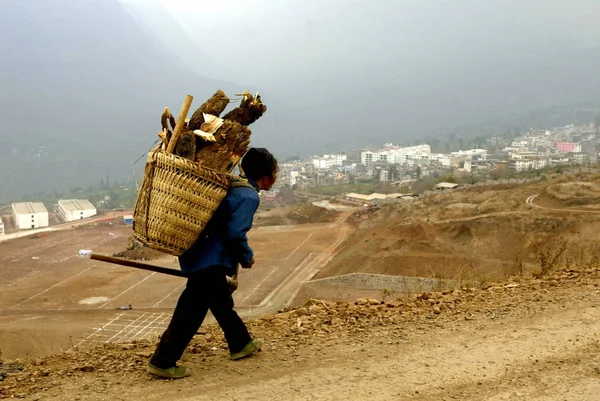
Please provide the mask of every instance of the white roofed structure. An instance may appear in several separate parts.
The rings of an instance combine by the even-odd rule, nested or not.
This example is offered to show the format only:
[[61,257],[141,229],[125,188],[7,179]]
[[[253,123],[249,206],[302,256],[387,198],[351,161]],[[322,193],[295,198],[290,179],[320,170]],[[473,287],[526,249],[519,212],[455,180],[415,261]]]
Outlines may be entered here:
[[93,216],[97,214],[96,208],[88,200],[76,199],[71,199],[67,200],[58,200],[58,211],[59,215],[63,221],[68,222],[84,219]]
[[19,229],[32,229],[44,227],[48,227],[49,223],[48,212],[43,203],[39,202],[21,202],[12,204],[12,214],[14,221],[15,227]]
[[455,183],[443,182],[441,182],[435,185],[435,187],[436,190],[444,190],[455,189],[459,187],[460,187],[460,185]]

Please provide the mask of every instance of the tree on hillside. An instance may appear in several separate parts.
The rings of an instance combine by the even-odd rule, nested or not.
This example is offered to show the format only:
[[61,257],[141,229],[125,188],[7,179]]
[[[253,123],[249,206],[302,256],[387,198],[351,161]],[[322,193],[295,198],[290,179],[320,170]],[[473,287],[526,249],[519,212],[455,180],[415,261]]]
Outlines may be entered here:
[[394,181],[398,179],[398,171],[397,166],[398,165],[394,164],[390,166],[389,171],[389,177],[390,181]]
[[434,186],[436,183],[436,179],[433,177],[426,177],[423,179],[419,180],[412,185],[412,192],[417,193],[423,193],[423,192],[428,190],[432,190]]

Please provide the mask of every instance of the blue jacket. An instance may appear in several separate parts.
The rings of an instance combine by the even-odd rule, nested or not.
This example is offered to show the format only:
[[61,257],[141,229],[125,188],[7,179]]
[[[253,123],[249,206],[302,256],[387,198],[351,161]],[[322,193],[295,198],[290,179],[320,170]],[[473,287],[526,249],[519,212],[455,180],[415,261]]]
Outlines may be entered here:
[[246,265],[253,259],[253,252],[248,243],[247,233],[252,226],[254,215],[259,205],[258,187],[253,181],[248,180],[251,186],[232,187],[215,212],[209,223],[194,246],[180,256],[179,260],[181,271],[189,273],[196,272],[211,266],[224,266],[226,275],[231,276],[235,273],[237,264]]

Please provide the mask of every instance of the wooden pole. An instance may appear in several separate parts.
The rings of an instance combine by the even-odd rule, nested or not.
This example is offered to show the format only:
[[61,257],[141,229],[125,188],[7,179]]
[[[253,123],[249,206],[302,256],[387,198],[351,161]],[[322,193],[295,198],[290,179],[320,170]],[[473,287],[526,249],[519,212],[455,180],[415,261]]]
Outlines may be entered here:
[[117,258],[93,253],[90,255],[90,259],[116,264],[124,266],[136,268],[170,275],[187,278],[188,276],[187,274],[181,271],[158,266]]
[[[179,270],[172,269],[128,260],[92,253],[88,256],[91,259],[120,265],[155,272],[185,278],[190,278],[187,274]],[[230,292],[232,293],[238,289],[238,283],[239,265],[237,263],[235,273],[232,278],[227,280]]]
[[185,125],[185,120],[192,103],[193,97],[190,95],[186,95],[178,119],[172,136],[168,144],[167,153],[173,153],[177,143],[179,137],[184,125]]

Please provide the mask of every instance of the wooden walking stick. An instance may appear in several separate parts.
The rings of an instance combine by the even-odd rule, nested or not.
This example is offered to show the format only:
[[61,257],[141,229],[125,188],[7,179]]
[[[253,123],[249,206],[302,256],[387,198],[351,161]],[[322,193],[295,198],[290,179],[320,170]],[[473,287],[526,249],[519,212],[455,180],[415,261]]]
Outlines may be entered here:
[[94,253],[90,251],[83,250],[79,252],[79,256],[85,258],[106,262],[139,269],[165,274],[186,278],[189,276],[182,271],[138,262],[119,258],[112,257]]
[[186,95],[179,115],[177,121],[173,134],[169,142],[167,149],[167,153],[173,153],[182,130],[185,124],[185,121],[193,99],[192,95]]
[[[188,278],[190,276],[183,271],[138,262],[124,259],[97,254],[87,250],[79,250],[79,256],[81,257],[129,267],[155,272],[184,278]],[[235,272],[231,279],[226,279],[231,293],[233,293],[238,287],[239,264],[237,264]]]

